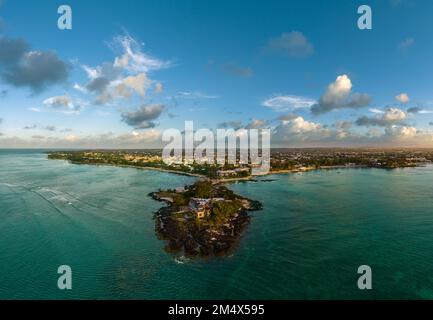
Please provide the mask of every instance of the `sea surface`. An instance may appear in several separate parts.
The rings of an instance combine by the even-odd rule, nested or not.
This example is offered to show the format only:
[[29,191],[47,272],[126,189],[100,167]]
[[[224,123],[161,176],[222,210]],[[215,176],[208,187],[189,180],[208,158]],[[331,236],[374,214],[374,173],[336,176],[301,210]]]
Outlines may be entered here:
[[[192,183],[196,178],[155,171],[105,166],[75,165],[59,160],[48,160],[42,150],[0,150],[0,299],[296,299],[433,299],[433,167],[399,169],[395,170],[363,169],[322,170],[303,173],[266,176],[270,181],[235,183],[228,185],[236,192],[262,202],[264,209],[255,213],[235,253],[230,257],[201,260],[190,260],[170,255],[164,251],[164,243],[155,236],[153,214],[162,204],[151,199],[147,194],[153,191]],[[373,273],[373,290],[359,290],[357,269],[361,265],[370,265]],[[60,291],[57,286],[59,265],[69,265],[72,269],[72,290]]]

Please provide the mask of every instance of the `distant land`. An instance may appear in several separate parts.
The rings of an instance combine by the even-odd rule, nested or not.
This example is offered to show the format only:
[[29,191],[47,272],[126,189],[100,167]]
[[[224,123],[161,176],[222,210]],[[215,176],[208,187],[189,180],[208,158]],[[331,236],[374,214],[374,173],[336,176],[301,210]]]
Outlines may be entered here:
[[[422,166],[433,162],[433,149],[387,149],[367,148],[363,149],[335,148],[319,148],[309,149],[271,149],[269,174],[295,172],[322,169],[363,167],[368,168],[380,168],[387,169]],[[66,160],[76,164],[114,165],[121,166],[131,166],[139,168],[153,169],[206,178],[218,181],[247,180],[252,178],[250,164],[230,164],[218,165],[214,159],[209,159],[208,163],[201,164],[195,163],[166,164],[162,159],[162,151],[157,149],[148,150],[91,150],[57,151],[48,152],[48,158]]]

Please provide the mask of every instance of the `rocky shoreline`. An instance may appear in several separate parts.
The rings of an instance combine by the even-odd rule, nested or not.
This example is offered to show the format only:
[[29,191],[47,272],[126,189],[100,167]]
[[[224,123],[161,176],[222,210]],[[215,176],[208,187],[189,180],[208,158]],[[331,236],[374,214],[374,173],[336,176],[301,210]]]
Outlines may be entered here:
[[[236,247],[245,229],[249,224],[251,217],[249,211],[262,210],[262,205],[258,202],[240,196],[233,193],[229,193],[231,199],[218,200],[220,204],[224,202],[231,204],[238,202],[243,204],[236,210],[228,209],[229,212],[220,213],[219,211],[210,209],[209,215],[202,218],[195,217],[193,211],[187,207],[175,204],[172,198],[168,197],[167,191],[161,191],[148,194],[155,200],[164,202],[166,206],[161,208],[154,214],[155,224],[155,231],[159,239],[166,241],[165,251],[172,253],[178,253],[188,257],[199,257],[226,256],[231,254]],[[212,186],[213,191],[228,191],[226,187],[220,185],[218,186]],[[198,183],[188,187],[185,193]],[[188,201],[196,198],[188,196]]]

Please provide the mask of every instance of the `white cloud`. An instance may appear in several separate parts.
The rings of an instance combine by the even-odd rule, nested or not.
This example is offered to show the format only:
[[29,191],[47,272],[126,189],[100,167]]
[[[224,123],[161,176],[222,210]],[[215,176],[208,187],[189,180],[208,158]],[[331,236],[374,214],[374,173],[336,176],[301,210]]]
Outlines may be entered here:
[[377,113],[377,115],[373,117],[364,116],[360,117],[355,121],[358,126],[375,126],[386,127],[400,123],[407,118],[407,113],[397,108],[390,107],[386,111],[381,113]]
[[375,108],[372,108],[368,109],[371,113],[380,114],[386,113],[385,112],[385,111]]
[[415,127],[407,126],[391,126],[393,127],[386,128],[386,135],[390,136],[392,139],[405,140],[410,139],[416,137],[417,133],[417,129]]
[[[43,105],[50,109],[50,110],[55,111],[61,112],[67,114],[79,114],[81,110],[85,105],[85,103],[79,100],[75,101],[69,96],[65,95],[61,95],[63,96],[55,96],[48,98],[43,101]],[[31,110],[36,112],[41,111],[38,109]]]
[[406,113],[403,111],[397,108],[390,108],[384,113],[383,118],[386,121],[393,122],[400,121],[404,120],[406,117]]
[[133,73],[147,73],[153,70],[158,70],[170,67],[173,64],[169,61],[164,61],[156,58],[142,51],[142,45],[129,35],[125,35],[123,36],[116,36],[113,41],[113,45],[114,47],[118,46],[122,49],[123,53],[120,57],[116,57],[114,62],[114,66],[125,69]]
[[89,79],[95,79],[99,77],[101,73],[101,71],[96,68],[92,68],[86,65],[82,65],[83,70],[85,71]]
[[395,98],[398,102],[402,103],[406,104],[405,103],[409,102],[409,96],[405,93],[400,93],[399,95],[395,96]]
[[72,100],[69,96],[63,95],[65,96],[55,96],[48,98],[47,99],[43,101],[43,104],[47,106],[56,108],[60,107],[73,108],[73,105]]
[[307,121],[304,118],[300,116],[296,118],[285,122],[283,120],[283,123],[287,125],[288,123],[290,130],[290,132],[298,134],[301,133],[316,131],[320,129],[321,129],[321,125],[313,122]]
[[[136,93],[141,99],[145,97],[147,91],[153,82],[149,77],[149,73],[156,70],[167,68],[171,66],[171,62],[160,60],[142,51],[142,45],[129,35],[116,36],[111,43],[113,50],[120,51],[120,55],[115,57],[113,62],[106,62],[94,67],[83,65],[82,68],[86,73],[89,80],[86,85],[75,84],[74,88],[82,93],[92,94],[96,96],[94,102],[96,104],[109,104],[117,100],[132,98]],[[162,91],[162,84],[155,84],[156,93]]]
[[334,101],[339,100],[345,99],[350,93],[352,87],[352,83],[350,79],[347,75],[343,74],[345,75],[338,76],[334,83],[329,84],[327,91],[325,93],[322,98],[324,103],[334,103]]
[[88,93],[88,90],[82,86],[76,83],[75,83],[73,87],[76,90],[82,93]]
[[220,97],[215,95],[210,95],[199,92],[181,91],[182,92],[178,92],[175,97],[177,98],[196,99],[216,99]]
[[311,111],[316,114],[325,113],[334,110],[348,108],[354,108],[352,109],[361,108],[367,106],[371,102],[371,98],[368,94],[351,93],[352,85],[351,79],[346,75],[344,74],[337,77],[335,81],[329,84],[327,89],[318,102],[311,107]]
[[385,146],[402,147],[413,146],[433,146],[433,133],[429,131],[422,131],[413,126],[410,126],[396,122],[405,118],[400,109],[387,110],[382,119],[390,119],[388,125],[383,128],[379,127],[370,128],[366,131],[357,131],[355,126],[353,128],[350,122],[338,122],[329,127],[318,123],[307,120],[299,116],[288,117],[288,121],[282,121],[276,126],[272,132],[271,141],[272,145],[278,147],[308,147],[319,146],[323,147],[342,146],[375,146],[380,147]]
[[143,73],[141,73],[135,76],[129,76],[118,81],[113,83],[113,85],[117,94],[118,95],[126,98],[131,96],[135,92],[142,97],[146,96],[145,95],[147,90],[151,84],[151,80]]
[[309,108],[317,102],[312,99],[300,96],[290,95],[275,95],[267,99],[262,102],[262,105],[271,109],[277,112],[283,112],[296,109],[303,108]]
[[307,141],[313,139],[317,139],[325,133],[326,129],[323,129],[320,124],[305,120],[302,116],[298,116],[288,120],[284,120],[273,130],[272,135],[272,139],[276,141],[296,142],[303,141]]

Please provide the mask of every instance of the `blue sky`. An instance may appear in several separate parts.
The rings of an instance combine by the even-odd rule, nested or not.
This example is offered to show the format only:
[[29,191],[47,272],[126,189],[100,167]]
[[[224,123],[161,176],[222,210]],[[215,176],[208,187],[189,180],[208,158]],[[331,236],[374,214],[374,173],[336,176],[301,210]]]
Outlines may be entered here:
[[[432,57],[433,2],[425,0],[339,1],[192,1],[44,1],[0,0],[0,143],[0,147],[149,147],[159,145],[162,130],[173,127],[182,129],[185,120],[193,120],[195,127],[271,128],[273,146],[433,146],[433,70]],[[357,8],[362,4],[370,4],[373,14],[373,30],[357,29]],[[67,3],[72,9],[73,30],[58,30],[57,25],[57,7]]]

